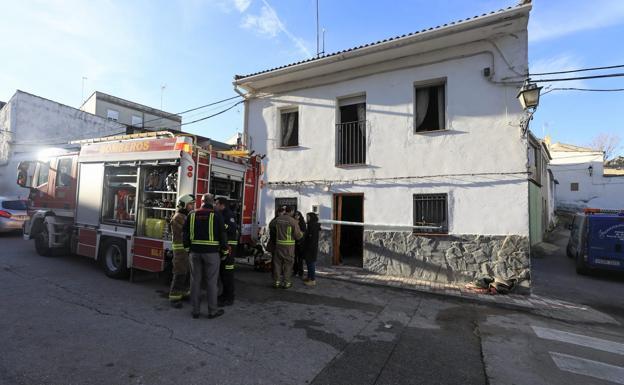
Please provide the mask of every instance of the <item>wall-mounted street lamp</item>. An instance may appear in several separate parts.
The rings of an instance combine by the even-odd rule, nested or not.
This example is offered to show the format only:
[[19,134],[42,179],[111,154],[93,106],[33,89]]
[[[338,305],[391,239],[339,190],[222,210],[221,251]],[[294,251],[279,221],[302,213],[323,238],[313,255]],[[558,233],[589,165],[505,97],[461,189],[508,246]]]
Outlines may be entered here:
[[590,178],[593,174],[593,165],[590,164],[588,167],[588,171]]
[[532,118],[535,111],[539,104],[540,90],[541,92],[542,87],[538,87],[536,83],[531,83],[528,77],[525,82],[519,91],[517,97],[522,107],[525,112],[525,114],[521,121],[521,125],[523,136],[528,130],[529,123]]

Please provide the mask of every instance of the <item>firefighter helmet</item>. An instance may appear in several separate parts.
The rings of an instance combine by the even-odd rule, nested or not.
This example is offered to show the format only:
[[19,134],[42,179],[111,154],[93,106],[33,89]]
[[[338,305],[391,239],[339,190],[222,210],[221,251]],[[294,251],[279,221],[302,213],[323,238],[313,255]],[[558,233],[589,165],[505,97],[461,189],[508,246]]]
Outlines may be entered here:
[[178,208],[185,208],[187,204],[194,203],[195,201],[195,197],[191,194],[185,194],[178,199],[178,205],[177,203]]

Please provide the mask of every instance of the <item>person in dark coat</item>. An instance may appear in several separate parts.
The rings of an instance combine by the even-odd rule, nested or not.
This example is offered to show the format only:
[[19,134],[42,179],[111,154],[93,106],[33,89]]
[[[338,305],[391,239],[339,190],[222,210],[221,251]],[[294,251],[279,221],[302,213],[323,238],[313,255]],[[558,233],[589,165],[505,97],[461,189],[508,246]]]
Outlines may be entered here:
[[308,286],[316,286],[315,273],[315,269],[319,246],[319,239],[320,225],[318,221],[318,217],[316,213],[311,212],[307,214],[307,229],[304,235],[304,251],[303,256],[306,262],[307,268],[307,277],[304,281],[304,284]]
[[[304,273],[303,266],[303,257],[305,245],[304,244],[304,238],[296,242],[295,251],[295,259],[293,267],[293,274],[302,278]],[[306,220],[305,222],[302,212],[296,211],[294,215],[294,219],[298,221],[300,230],[305,234],[306,228]]]

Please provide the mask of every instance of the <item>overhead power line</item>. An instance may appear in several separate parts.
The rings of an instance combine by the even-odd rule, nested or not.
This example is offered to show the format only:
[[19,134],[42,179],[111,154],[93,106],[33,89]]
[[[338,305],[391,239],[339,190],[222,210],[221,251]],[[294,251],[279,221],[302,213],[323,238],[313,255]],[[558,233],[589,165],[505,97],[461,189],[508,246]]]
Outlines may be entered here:
[[532,82],[552,82],[565,81],[580,80],[591,79],[604,78],[619,77],[623,77],[624,73],[615,73],[611,74],[598,75],[588,76],[579,77],[565,78],[543,79],[531,79]]
[[550,89],[543,93],[541,95],[545,95],[551,92],[556,91],[579,91],[600,92],[619,92],[624,91],[624,88],[603,89],[599,89],[581,88],[568,87],[566,88],[554,88]]
[[589,71],[602,70],[618,68],[624,68],[624,65],[615,65],[611,66],[595,67],[588,68],[584,68],[571,70],[559,71],[552,72],[536,73],[530,73],[529,76],[541,76],[545,75],[562,74],[569,73],[582,72]]
[[[241,98],[240,94],[232,97],[213,102],[208,104],[197,107],[195,107],[172,115],[180,115],[194,111],[201,109],[219,104],[225,102],[236,99]],[[143,124],[155,121],[161,120],[167,118],[159,117],[161,118],[156,118],[148,120],[143,122]]]

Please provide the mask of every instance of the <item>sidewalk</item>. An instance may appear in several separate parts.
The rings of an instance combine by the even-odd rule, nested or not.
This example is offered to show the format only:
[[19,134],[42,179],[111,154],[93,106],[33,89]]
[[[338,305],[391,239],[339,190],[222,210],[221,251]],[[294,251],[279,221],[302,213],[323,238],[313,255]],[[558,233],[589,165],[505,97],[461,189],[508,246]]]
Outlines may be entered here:
[[362,284],[389,287],[457,298],[463,300],[498,306],[514,310],[528,311],[556,319],[590,323],[604,323],[620,325],[615,319],[588,306],[532,294],[528,296],[516,294],[497,295],[476,293],[465,289],[463,285],[453,285],[408,278],[384,275],[372,273],[359,268],[339,266],[341,267],[317,267],[316,273],[319,277]]

